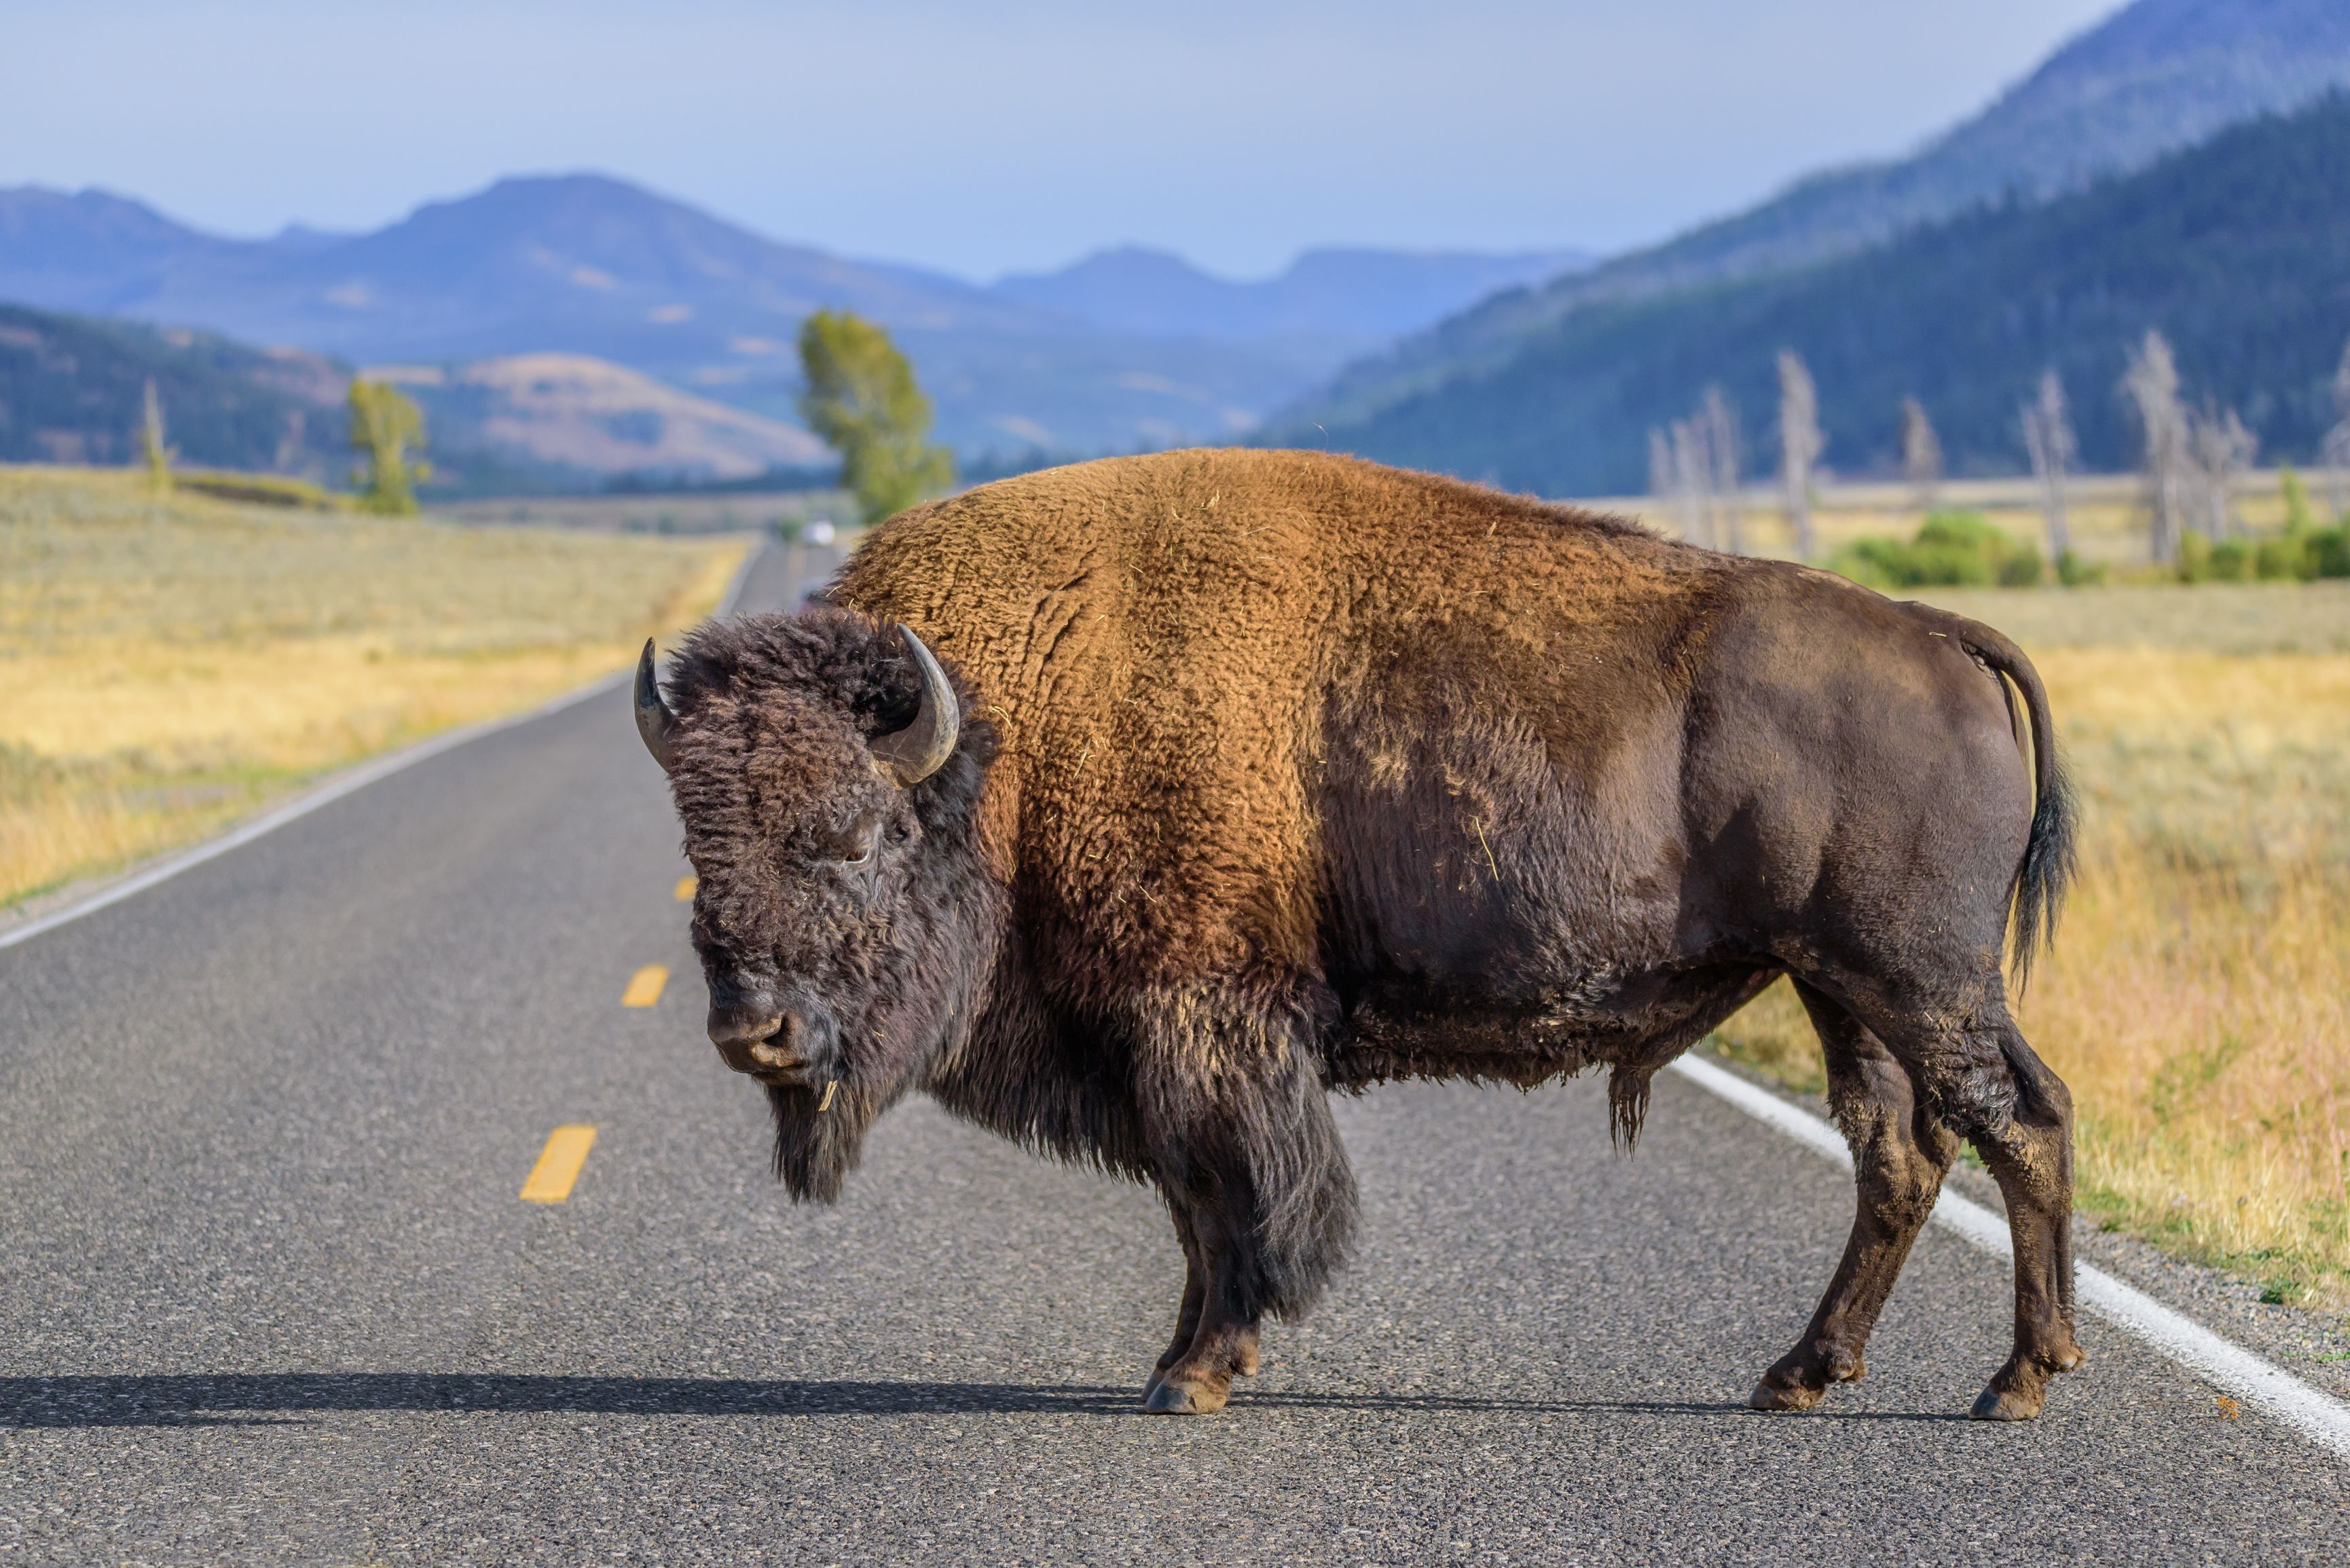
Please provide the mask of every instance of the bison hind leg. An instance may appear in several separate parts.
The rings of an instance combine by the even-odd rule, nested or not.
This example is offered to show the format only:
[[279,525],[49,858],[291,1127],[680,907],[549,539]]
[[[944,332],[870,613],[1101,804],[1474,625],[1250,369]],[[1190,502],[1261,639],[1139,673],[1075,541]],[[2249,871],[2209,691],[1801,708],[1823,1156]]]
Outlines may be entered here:
[[1821,1041],[1835,1117],[1853,1151],[1857,1191],[1856,1215],[1845,1253],[1816,1311],[1797,1344],[1765,1373],[1748,1401],[1753,1408],[1790,1412],[1816,1407],[1830,1386],[1866,1376],[1865,1345],[1918,1235],[1930,1214],[1959,1142],[1925,1106],[1908,1072],[1876,1035],[1831,999],[1800,981],[1795,985]]
[[1911,1006],[1897,1005],[1906,988],[1894,986],[1841,988],[1849,1006],[1902,1067],[1919,1102],[1921,1116],[1973,1145],[2002,1192],[2012,1245],[2014,1341],[2012,1355],[1971,1408],[1976,1419],[2028,1419],[2039,1415],[2053,1376],[2078,1367],[2085,1359],[2075,1341],[2071,1220],[2073,1191],[2073,1112],[2069,1090],[2033,1051],[2007,1012],[2003,981],[1995,968],[1950,987],[1910,985]]

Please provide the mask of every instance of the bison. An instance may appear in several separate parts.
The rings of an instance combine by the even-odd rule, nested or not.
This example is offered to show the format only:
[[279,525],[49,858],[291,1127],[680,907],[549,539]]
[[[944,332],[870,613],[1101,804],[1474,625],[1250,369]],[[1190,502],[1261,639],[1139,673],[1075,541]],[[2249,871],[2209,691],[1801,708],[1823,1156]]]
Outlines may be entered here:
[[1305,1311],[1347,1256],[1357,1192],[1327,1096],[1405,1077],[1535,1084],[1605,1065],[1617,1137],[1637,1138],[1654,1073],[1784,973],[1821,1036],[1835,1113],[1856,1159],[1859,1209],[1846,1253],[1808,1328],[1752,1393],[1757,1408],[1803,1410],[1864,1370],[1864,1345],[1963,1138],[2003,1190],[2013,1238],[2014,1344],[1972,1414],[2027,1419],[2081,1355],[2073,1334],[2070,1097],[2010,1017],[2002,950],[2021,974],[2050,931],[2070,867],[2074,815],[2041,680],[2018,648],[1990,628],[1795,565],[1712,553],[1595,513],[1316,452],[1187,452],[1086,463],[994,483],[901,514],[868,537],[816,607],[709,625],[688,639],[661,691],[649,644],[635,689],[638,727],[669,776],[699,886],[691,916],[715,1045],[772,1100],[775,1168],[795,1199],[833,1199],[876,1117],[911,1090],[1033,1149],[1156,1186],[1189,1265],[1174,1333],[1143,1394],[1150,1411],[1211,1413],[1258,1364],[1260,1323]]

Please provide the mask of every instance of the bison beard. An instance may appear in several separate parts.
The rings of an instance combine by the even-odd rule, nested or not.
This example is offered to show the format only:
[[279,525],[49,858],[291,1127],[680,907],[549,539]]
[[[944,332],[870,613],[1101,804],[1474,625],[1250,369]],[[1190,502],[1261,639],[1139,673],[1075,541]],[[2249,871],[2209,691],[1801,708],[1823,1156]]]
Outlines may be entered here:
[[822,609],[709,627],[690,640],[663,699],[649,662],[639,682],[638,724],[670,775],[698,875],[694,938],[712,985],[712,1041],[769,1085],[777,1171],[795,1199],[834,1199],[875,1118],[912,1090],[1034,1149],[1156,1186],[1188,1264],[1174,1336],[1145,1387],[1152,1410],[1211,1412],[1257,1364],[1261,1322],[1305,1311],[1343,1262],[1357,1221],[1355,1186],[1326,1096],[1409,1076],[1533,1085],[1603,1064],[1617,1137],[1636,1139],[1654,1071],[1785,973],[1819,1029],[1836,1117],[1855,1150],[1861,1204],[1846,1255],[1807,1330],[1754,1390],[1758,1408],[1804,1409],[1865,1370],[1864,1345],[1961,1139],[1974,1143],[2004,1192],[2016,1251],[2015,1345],[1974,1414],[2028,1418],[2080,1354],[2072,1335],[2070,1099],[2009,1018],[2001,955],[2012,925],[2018,971],[2051,929],[2070,863],[2073,819],[2043,689],[2024,655],[1990,628],[1788,565],[1715,556],[1606,517],[1314,453],[1179,452],[1026,475],[899,515],[860,547]]

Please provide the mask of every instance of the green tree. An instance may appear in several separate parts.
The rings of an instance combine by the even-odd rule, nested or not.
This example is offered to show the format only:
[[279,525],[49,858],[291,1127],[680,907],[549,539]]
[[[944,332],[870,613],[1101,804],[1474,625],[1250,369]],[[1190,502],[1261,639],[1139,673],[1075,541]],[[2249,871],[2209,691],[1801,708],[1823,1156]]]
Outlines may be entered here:
[[172,465],[178,452],[166,442],[164,421],[156,381],[150,377],[144,386],[140,441],[142,459],[151,493],[158,496],[167,495],[172,488]]
[[354,480],[362,484],[359,510],[386,514],[411,514],[418,510],[413,486],[431,478],[431,464],[408,456],[410,448],[422,449],[426,438],[422,413],[414,402],[390,384],[354,379],[349,392],[352,449],[367,455],[366,464],[354,471]]
[[847,312],[817,311],[804,321],[798,340],[806,387],[798,406],[808,426],[841,455],[844,486],[857,497],[863,522],[873,524],[955,483],[951,453],[927,441],[934,413],[910,366],[883,328]]

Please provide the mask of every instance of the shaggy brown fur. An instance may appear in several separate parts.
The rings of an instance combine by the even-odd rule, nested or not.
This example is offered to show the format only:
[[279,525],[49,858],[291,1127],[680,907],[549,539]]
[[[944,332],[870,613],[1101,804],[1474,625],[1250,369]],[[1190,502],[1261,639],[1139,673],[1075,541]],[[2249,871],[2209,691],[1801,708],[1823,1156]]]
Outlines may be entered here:
[[[2006,1192],[2017,1242],[2016,1352],[1976,1407],[2021,1417],[2039,1409],[2049,1376],[2079,1360],[2072,1334],[2069,1103],[2006,1014],[2002,942],[2012,902],[2019,957],[2052,922],[2070,856],[2070,814],[2043,692],[2024,656],[1994,631],[1838,579],[1657,539],[1629,524],[1443,480],[1305,452],[1189,452],[1063,468],[981,488],[902,514],[862,547],[831,597],[840,608],[749,618],[701,634],[672,677],[681,735],[673,772],[690,850],[702,878],[694,933],[710,973],[714,1036],[773,1096],[780,1166],[796,1194],[830,1196],[871,1118],[918,1086],[950,1108],[1039,1149],[1155,1182],[1166,1196],[1191,1268],[1177,1333],[1150,1384],[1153,1409],[1210,1410],[1254,1366],[1260,1318],[1303,1311],[1343,1260],[1355,1188],[1327,1107],[1326,1088],[1469,1076],[1526,1085],[1604,1064],[1617,1128],[1634,1138],[1652,1074],[1783,971],[1794,974],[1827,1044],[1836,1106],[1859,1158],[1862,1210],[1845,1262],[1803,1342],[1764,1378],[1765,1408],[1814,1404],[1848,1376],[1960,1137],[1974,1140]],[[864,759],[871,737],[910,722],[914,673],[890,623],[914,628],[965,687],[963,739],[938,776],[896,791]],[[2027,766],[2004,677],[2022,694],[2038,774]],[[755,1029],[784,1070],[740,1060]]]

